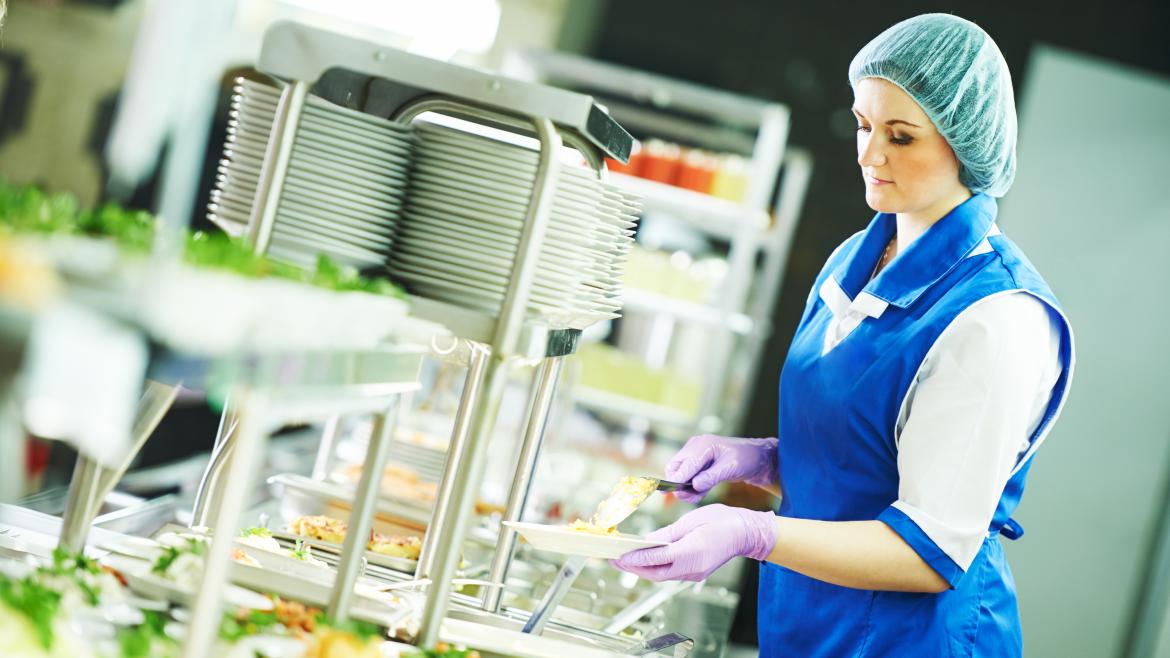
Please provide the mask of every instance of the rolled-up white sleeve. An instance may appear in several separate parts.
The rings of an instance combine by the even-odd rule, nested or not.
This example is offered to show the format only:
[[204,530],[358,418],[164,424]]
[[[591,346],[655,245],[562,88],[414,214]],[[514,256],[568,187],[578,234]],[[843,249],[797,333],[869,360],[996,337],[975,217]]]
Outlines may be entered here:
[[955,319],[933,345],[903,403],[896,431],[898,452],[899,498],[878,518],[888,524],[953,587],[973,561],[982,544],[1008,479],[1044,416],[1054,386],[1060,376],[1060,331],[1044,303],[1025,292],[998,295],[974,304]]

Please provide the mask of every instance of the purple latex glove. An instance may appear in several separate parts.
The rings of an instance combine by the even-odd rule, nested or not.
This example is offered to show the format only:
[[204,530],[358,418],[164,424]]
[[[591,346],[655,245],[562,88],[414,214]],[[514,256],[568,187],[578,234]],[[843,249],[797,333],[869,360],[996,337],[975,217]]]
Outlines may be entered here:
[[771,552],[776,542],[776,516],[771,512],[760,512],[716,504],[702,507],[688,513],[673,524],[649,534],[646,539],[672,542],[667,546],[643,549],[626,554],[611,563],[614,567],[646,579],[655,581],[672,580],[701,581],[731,559],[741,556],[763,561]]
[[691,438],[665,467],[665,480],[684,483],[690,482],[698,495],[676,492],[677,497],[688,502],[698,502],[711,488],[724,481],[741,481],[761,487],[767,487],[778,482],[777,465],[777,450],[778,440],[774,438],[758,439],[735,438],[712,435],[700,435]]

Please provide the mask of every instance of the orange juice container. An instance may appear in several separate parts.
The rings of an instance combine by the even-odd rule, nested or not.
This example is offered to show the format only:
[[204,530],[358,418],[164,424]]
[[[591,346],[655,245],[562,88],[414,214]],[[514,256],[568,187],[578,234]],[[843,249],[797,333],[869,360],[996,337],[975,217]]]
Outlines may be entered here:
[[653,139],[646,142],[643,149],[639,175],[644,178],[668,184],[673,184],[676,178],[680,164],[681,148],[676,144],[665,142],[661,140]]

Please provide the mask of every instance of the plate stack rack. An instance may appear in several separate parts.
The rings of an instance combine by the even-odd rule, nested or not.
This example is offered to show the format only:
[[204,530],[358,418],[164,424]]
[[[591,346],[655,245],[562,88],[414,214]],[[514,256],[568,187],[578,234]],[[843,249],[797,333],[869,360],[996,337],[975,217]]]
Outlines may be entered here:
[[[247,237],[256,251],[309,267],[312,247],[357,266],[365,266],[344,236],[379,235],[387,243],[390,271],[412,291],[412,315],[444,325],[459,340],[433,349],[468,363],[466,380],[416,577],[431,579],[416,641],[421,646],[433,646],[450,603],[451,584],[486,463],[487,448],[511,369],[536,362],[523,440],[504,520],[519,520],[531,482],[563,358],[575,351],[583,327],[618,313],[620,268],[632,237],[637,199],[611,189],[605,181],[604,157],[628,160],[633,138],[587,95],[503,77],[405,53],[308,26],[283,21],[268,28],[256,68],[279,81],[276,88],[241,81],[237,101],[248,126],[237,113],[228,144],[243,156],[225,159],[209,213],[219,225]],[[497,189],[511,193],[478,205],[493,211],[481,221],[507,221],[514,232],[492,249],[478,249],[473,221],[460,223],[451,207],[428,213],[444,198],[423,191],[456,188],[457,172],[497,174]],[[310,189],[325,195],[377,180],[378,168],[356,167],[402,145],[413,160],[402,178],[388,160],[385,204],[345,213],[350,231],[328,230],[328,206],[314,204]],[[460,287],[438,284],[426,251],[463,235],[468,257],[448,261],[465,267],[467,278],[482,273],[479,283]],[[367,459],[350,521],[354,537],[369,524],[378,483],[385,456],[380,448],[378,457]],[[340,562],[329,613],[338,620],[346,618],[361,553],[347,545]],[[435,115],[535,140],[536,148],[513,148],[425,122]],[[200,497],[213,500],[217,472],[233,450],[233,411],[229,405]],[[491,581],[504,582],[516,543],[515,533],[503,530],[492,566]],[[314,175],[314,167],[348,165],[348,180]],[[199,599],[193,618],[213,619],[198,606],[214,611],[220,603],[211,595]],[[499,611],[500,588],[487,588],[482,607]],[[196,510],[195,522],[212,525],[214,504]],[[532,184],[518,187],[505,174],[520,171]],[[382,134],[381,149],[354,136]],[[562,157],[571,148],[587,166],[576,166]],[[362,156],[326,158],[342,147]],[[191,637],[214,637],[210,629],[192,628]],[[187,656],[203,656],[204,647],[188,646]],[[572,222],[594,221],[573,234]],[[222,582],[205,582],[204,590],[218,590]],[[328,431],[322,441],[336,441]]]

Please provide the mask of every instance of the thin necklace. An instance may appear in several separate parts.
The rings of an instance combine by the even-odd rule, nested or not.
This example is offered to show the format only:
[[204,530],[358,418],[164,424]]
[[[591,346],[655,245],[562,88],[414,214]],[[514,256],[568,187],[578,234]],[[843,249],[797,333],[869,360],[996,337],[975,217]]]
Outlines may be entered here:
[[895,235],[887,244],[881,255],[877,264],[876,265],[871,279],[876,277],[884,268],[888,263],[891,258],[891,250],[897,240]]

